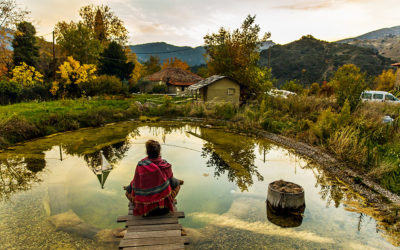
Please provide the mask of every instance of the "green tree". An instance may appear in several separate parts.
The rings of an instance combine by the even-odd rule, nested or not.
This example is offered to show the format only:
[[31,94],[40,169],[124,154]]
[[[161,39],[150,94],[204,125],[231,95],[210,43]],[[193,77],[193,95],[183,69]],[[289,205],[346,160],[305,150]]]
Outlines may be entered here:
[[88,28],[81,22],[77,23],[72,22],[68,24],[69,23],[63,22],[59,22],[56,26],[56,36],[57,42],[63,52],[69,56],[71,56],[82,63],[89,64],[93,64],[97,62],[100,53],[102,48],[99,40],[95,36],[94,32]]
[[14,53],[13,56],[14,65],[18,66],[19,65],[24,62],[30,66],[36,66],[37,61],[39,57],[39,49],[36,44],[36,36],[35,38],[36,31],[34,26],[31,23],[23,21],[17,25],[17,30],[14,36],[12,43]]
[[289,80],[291,81],[287,81],[281,88],[284,90],[285,90],[297,93],[297,94],[301,94],[303,91],[304,90],[302,86],[298,80]]
[[103,17],[102,13],[100,9],[98,9],[95,16],[94,31],[96,37],[99,41],[104,42],[106,39],[105,27],[104,24]]
[[[126,44],[128,36],[128,32],[124,25],[123,21],[116,16],[107,5],[96,6],[94,5],[88,5],[82,7],[79,12],[80,15],[83,20],[84,25],[95,33],[99,40],[104,41],[101,39],[103,35],[106,41],[115,41],[121,44]],[[102,27],[100,31],[99,29],[100,25]],[[101,16],[101,21],[99,20]]]
[[362,92],[366,87],[366,74],[362,72],[358,67],[352,64],[346,64],[339,68],[334,75],[329,84],[334,87],[337,103],[341,108],[345,103],[346,99],[348,99],[351,111],[354,111],[360,101],[360,96]]
[[112,75],[116,76],[122,80],[126,80],[129,79],[132,72],[135,66],[133,62],[129,62],[125,53],[123,46],[114,41],[109,43],[108,47],[104,50],[99,61],[99,71],[101,74]]
[[149,60],[145,62],[144,61],[144,65],[146,73],[145,75],[150,75],[157,72],[161,70],[160,61],[159,57],[155,56],[150,56]]
[[255,24],[255,16],[249,16],[244,21],[240,29],[237,29],[232,32],[222,27],[220,28],[219,33],[209,34],[204,37],[206,52],[208,70],[210,75],[217,74],[228,76],[233,78],[240,82],[243,86],[240,93],[243,101],[260,93],[260,86],[264,81],[262,71],[258,66],[260,54],[259,52],[260,44],[265,41],[270,37],[270,33],[266,33],[261,40],[259,37],[260,29],[259,25]]

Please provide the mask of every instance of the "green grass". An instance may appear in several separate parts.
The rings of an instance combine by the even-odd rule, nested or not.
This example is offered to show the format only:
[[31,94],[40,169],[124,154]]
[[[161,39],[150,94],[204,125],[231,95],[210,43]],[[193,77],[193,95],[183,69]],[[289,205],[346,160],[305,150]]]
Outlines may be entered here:
[[[166,110],[177,101],[184,104],[190,100],[180,97],[166,98],[161,95],[136,95],[131,98],[119,99],[111,99],[97,98],[90,100],[85,99],[65,100],[61,100],[46,102],[31,102],[0,106],[0,147],[4,147],[17,142],[54,133],[77,129],[84,127],[95,127],[103,125],[107,123],[121,121],[139,117],[140,115],[153,116],[165,116],[169,114]],[[138,102],[142,103],[153,103],[150,105],[139,105]]]

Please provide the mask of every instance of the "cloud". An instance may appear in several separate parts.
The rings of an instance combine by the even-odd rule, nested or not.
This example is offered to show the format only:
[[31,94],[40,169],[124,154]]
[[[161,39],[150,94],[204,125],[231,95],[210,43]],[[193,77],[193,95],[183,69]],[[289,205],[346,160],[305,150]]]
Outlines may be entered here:
[[293,238],[301,240],[314,242],[327,244],[328,243],[334,243],[333,239],[316,235],[316,234],[311,232],[294,230],[286,228],[281,228],[272,224],[258,221],[259,222],[250,222],[239,219],[231,216],[214,214],[212,213],[191,213],[190,216],[194,218],[199,220],[208,222],[210,224],[222,227],[229,227],[237,229],[244,230],[260,234],[276,236],[284,237]]
[[294,0],[284,1],[288,3],[275,6],[274,8],[280,9],[297,10],[303,10],[307,11],[311,10],[328,9],[341,7],[347,4],[355,4],[360,3],[365,4],[377,1],[375,0],[321,0],[317,1],[303,0],[298,1]]

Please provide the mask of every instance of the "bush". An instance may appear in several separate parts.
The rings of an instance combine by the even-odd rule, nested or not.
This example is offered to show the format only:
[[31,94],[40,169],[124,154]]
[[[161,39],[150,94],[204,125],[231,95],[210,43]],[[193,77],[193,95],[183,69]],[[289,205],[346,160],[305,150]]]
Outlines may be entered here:
[[153,86],[155,87],[153,87],[151,92],[154,93],[161,93],[159,94],[163,93],[161,94],[167,93],[168,89],[167,85],[163,83],[161,84],[157,84]]
[[4,105],[17,102],[19,99],[22,89],[21,85],[15,82],[9,81],[9,80],[5,78],[1,78],[0,81],[0,105]]
[[102,75],[92,80],[87,82],[81,83],[80,88],[81,86],[81,90],[85,91],[86,95],[89,96],[93,96],[107,94],[113,95],[118,94],[122,94],[126,92],[127,92],[127,88],[121,81],[118,77],[114,76],[104,75]]

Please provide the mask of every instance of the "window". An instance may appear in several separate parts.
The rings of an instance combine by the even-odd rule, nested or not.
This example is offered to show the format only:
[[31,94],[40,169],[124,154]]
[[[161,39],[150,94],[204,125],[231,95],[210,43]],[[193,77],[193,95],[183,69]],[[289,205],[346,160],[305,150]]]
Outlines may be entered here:
[[373,99],[383,100],[383,94],[374,94],[373,97]]
[[394,101],[397,99],[392,95],[385,95],[385,100],[390,101]]
[[372,99],[372,94],[370,93],[363,93],[362,95],[362,99],[370,99],[368,100]]
[[227,91],[227,95],[234,95],[235,93],[235,89],[233,88],[228,88]]

